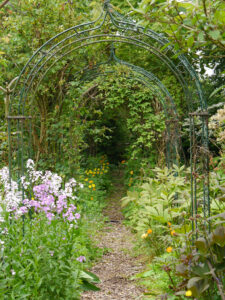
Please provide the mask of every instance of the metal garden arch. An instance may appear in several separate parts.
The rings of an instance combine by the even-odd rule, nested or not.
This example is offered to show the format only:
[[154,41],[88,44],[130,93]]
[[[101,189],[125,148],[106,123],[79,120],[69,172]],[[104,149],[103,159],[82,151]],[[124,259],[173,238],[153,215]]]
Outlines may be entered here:
[[[29,103],[34,100],[38,88],[47,77],[52,68],[58,65],[62,67],[63,61],[72,62],[78,56],[83,59],[82,54],[89,48],[99,46],[107,48],[109,46],[114,49],[121,49],[128,45],[132,52],[153,55],[173,74],[184,93],[189,112],[190,124],[190,152],[191,174],[191,194],[192,212],[193,216],[197,214],[197,189],[202,189],[202,202],[205,216],[210,215],[209,187],[208,170],[209,161],[208,156],[208,120],[207,105],[198,76],[184,55],[177,53],[170,41],[162,35],[151,30],[147,30],[136,23],[133,19],[127,18],[117,12],[110,3],[110,0],[105,0],[102,10],[97,20],[79,25],[74,26],[58,34],[42,45],[33,55],[24,67],[20,74],[16,84],[14,95],[10,104],[8,120],[9,144],[9,164],[10,174],[14,175],[14,165],[19,176],[23,175],[24,156],[24,124],[28,122],[30,129],[30,141],[31,139],[31,125],[32,121],[31,112],[29,109]],[[169,107],[168,112],[167,120],[171,122],[177,122],[177,116],[174,104],[169,92],[160,79],[151,73],[150,67],[144,67],[139,63],[127,62],[116,57],[113,51],[113,58],[116,63],[127,65],[139,80],[150,86],[160,93],[165,105]],[[80,59],[81,63],[78,67],[77,72],[77,76],[81,70],[98,72],[98,65],[107,65],[104,57],[103,61],[98,61],[92,70]],[[12,132],[17,125],[17,158],[12,157]],[[201,135],[197,139],[196,130],[196,117],[201,125]],[[202,179],[198,182],[196,174],[198,173]]]

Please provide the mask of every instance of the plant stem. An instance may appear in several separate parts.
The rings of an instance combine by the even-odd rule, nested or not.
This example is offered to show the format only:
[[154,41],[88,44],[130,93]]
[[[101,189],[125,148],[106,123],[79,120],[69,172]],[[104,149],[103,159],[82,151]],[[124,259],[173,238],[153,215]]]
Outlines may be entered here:
[[214,270],[214,269],[211,264],[210,261],[207,261],[207,263],[210,269],[212,276],[215,281],[219,292],[222,300],[225,300],[225,293],[224,293],[225,291],[223,291],[223,287],[220,282]]

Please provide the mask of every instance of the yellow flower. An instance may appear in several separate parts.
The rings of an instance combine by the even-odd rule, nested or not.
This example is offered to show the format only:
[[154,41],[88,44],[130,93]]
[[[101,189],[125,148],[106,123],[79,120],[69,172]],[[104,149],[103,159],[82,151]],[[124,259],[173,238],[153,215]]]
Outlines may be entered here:
[[128,186],[130,187],[131,185],[129,182]]
[[130,173],[132,176],[134,172],[132,171],[130,171]]
[[92,184],[92,186],[94,189],[96,185],[94,184]]
[[152,234],[152,229],[148,229],[147,232],[148,234]]
[[109,162],[108,162],[105,164],[109,165]]
[[169,221],[168,224],[168,226],[171,226],[172,225]]
[[187,292],[186,290],[185,296],[190,297],[192,296],[192,292],[193,291],[189,290]]
[[92,185],[89,185],[89,188],[92,188]]
[[144,239],[145,239],[149,236],[147,235],[149,234],[146,233],[142,234],[141,238]]
[[35,200],[34,199],[32,196],[31,200]]
[[93,191],[96,191],[96,188],[93,188]]
[[171,236],[175,236],[176,234],[175,230],[172,230],[171,232]]
[[173,248],[169,246],[166,250],[169,254],[170,253],[173,251]]
[[121,161],[121,164],[124,164],[125,162],[125,160]]
[[85,181],[88,181],[88,178],[85,178]]
[[103,173],[104,172],[99,173],[102,175]]
[[92,181],[91,179],[89,182],[90,184],[94,182]]
[[89,170],[89,173],[92,174],[92,170]]
[[95,198],[91,197],[91,201],[92,200]]

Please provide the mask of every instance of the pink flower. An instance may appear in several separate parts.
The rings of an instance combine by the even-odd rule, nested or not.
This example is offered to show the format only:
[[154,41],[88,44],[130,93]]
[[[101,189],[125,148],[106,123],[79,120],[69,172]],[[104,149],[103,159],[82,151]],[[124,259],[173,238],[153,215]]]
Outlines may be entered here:
[[87,261],[86,260],[85,256],[81,256],[76,259],[76,260],[82,263],[83,262]]
[[53,221],[54,215],[53,213],[49,213],[49,211],[46,215],[46,216],[50,222],[52,219]]
[[78,213],[76,213],[75,216],[76,219],[80,219],[81,215]]

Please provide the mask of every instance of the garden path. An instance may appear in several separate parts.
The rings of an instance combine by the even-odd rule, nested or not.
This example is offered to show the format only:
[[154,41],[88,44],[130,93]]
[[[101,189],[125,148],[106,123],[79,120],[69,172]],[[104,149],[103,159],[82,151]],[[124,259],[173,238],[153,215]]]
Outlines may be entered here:
[[100,278],[101,282],[98,286],[102,290],[95,292],[90,291],[83,294],[82,300],[134,300],[142,299],[142,288],[137,286],[136,282],[130,278],[139,272],[144,268],[139,258],[132,255],[135,237],[129,230],[129,229],[122,224],[123,216],[121,212],[121,207],[119,201],[124,194],[124,187],[121,183],[121,177],[118,170],[114,177],[115,179],[113,191],[109,197],[108,205],[104,212],[104,215],[108,216],[109,220],[102,229],[97,238],[99,247],[110,249],[107,253],[103,255],[102,260],[94,266],[91,270],[93,272]]

